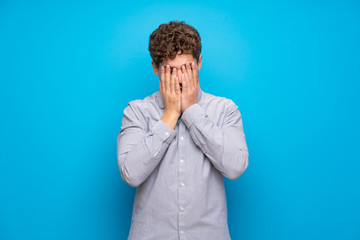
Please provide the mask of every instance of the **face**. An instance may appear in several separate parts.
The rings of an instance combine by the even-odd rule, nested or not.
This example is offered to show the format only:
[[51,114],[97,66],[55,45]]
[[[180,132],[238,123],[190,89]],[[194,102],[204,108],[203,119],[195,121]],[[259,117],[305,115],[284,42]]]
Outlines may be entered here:
[[[159,64],[159,69],[157,68],[155,63],[152,61],[153,68],[154,72],[157,76],[160,76],[160,70],[161,66],[171,65],[170,66],[171,70],[173,70],[173,68],[176,68],[177,72],[178,71],[182,69],[180,68],[188,62],[190,62],[190,63],[194,61],[197,66],[197,71],[199,71],[201,67],[202,57],[202,55],[199,56],[199,62],[197,63],[196,59],[191,55],[193,54],[179,54],[173,59],[169,59],[165,60]],[[181,76],[178,72],[178,77],[181,87]]]

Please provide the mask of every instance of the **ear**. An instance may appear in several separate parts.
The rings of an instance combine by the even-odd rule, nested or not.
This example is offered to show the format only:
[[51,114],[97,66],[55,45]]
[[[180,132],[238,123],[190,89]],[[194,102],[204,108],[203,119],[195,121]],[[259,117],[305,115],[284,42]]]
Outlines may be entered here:
[[201,53],[199,56],[199,60],[197,66],[198,64],[198,72],[201,68],[202,62],[202,56]]
[[[160,75],[159,72],[159,70],[156,65],[154,61],[152,59],[151,63],[153,68],[154,73],[158,76]],[[160,65],[159,66],[160,68]]]

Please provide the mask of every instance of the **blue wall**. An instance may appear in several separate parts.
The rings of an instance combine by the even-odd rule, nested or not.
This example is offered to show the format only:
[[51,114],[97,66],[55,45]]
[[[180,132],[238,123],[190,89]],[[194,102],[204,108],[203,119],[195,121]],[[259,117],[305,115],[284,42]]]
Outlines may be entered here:
[[231,99],[239,106],[249,149],[249,167],[241,177],[234,181],[225,178],[231,239],[360,239],[359,119],[360,65],[360,3],[356,1],[261,1],[235,2],[225,0],[218,3],[191,1],[185,4],[162,1],[131,3],[127,1],[92,2],[0,1],[0,97],[1,107],[0,130],[0,239],[126,239],[129,230],[135,189],[127,185],[121,178],[116,159],[116,138],[121,126],[122,112],[129,101],[143,98],[158,90],[158,79],[152,70],[148,46],[149,35],[161,24],[174,20],[183,20],[197,28],[202,38],[203,48],[203,63],[200,73],[200,86],[206,92]]

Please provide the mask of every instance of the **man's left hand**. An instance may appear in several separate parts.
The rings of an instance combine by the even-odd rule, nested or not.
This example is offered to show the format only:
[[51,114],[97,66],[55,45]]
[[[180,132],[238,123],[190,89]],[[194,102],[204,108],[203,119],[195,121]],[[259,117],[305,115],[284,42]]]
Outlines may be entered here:
[[199,81],[197,65],[193,61],[190,66],[190,62],[186,62],[186,67],[182,66],[182,82],[181,103],[181,113],[183,113],[187,108],[196,103],[197,103],[197,98],[199,87]]

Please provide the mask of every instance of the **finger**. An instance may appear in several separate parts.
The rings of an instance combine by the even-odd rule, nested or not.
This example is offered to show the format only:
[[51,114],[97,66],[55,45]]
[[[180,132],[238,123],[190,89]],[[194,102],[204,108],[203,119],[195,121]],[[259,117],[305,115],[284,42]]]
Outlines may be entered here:
[[177,72],[178,73],[177,76],[180,84],[181,82],[182,84],[182,72],[180,68]]
[[182,74],[182,79],[183,77],[182,82],[182,92],[185,93],[188,91],[188,83],[186,79],[185,80],[185,76],[186,75]]
[[189,88],[193,88],[195,87],[194,82],[192,70],[190,63],[191,62],[187,62],[186,65],[186,70],[188,74],[189,84],[188,82]]
[[159,87],[163,92],[165,88],[164,89],[165,85],[164,86],[165,71],[164,66],[161,66],[160,73],[160,85]]
[[175,76],[175,91],[176,95],[180,94],[180,89],[179,80],[177,76]]
[[[177,77],[179,84],[180,91],[182,91],[182,83],[183,81],[182,76],[182,72],[180,68],[177,72]],[[181,88],[180,86],[181,84]]]
[[186,65],[186,64],[182,66],[182,71],[185,77],[185,80],[187,80],[188,87],[191,87],[190,82],[190,76],[187,70]]
[[197,63],[196,65],[195,61],[192,62],[192,67],[193,77],[195,84],[198,84],[199,82],[198,74]]
[[170,89],[171,93],[174,93],[175,91],[175,83],[176,71],[177,73],[176,68],[173,68],[173,70],[171,76],[170,85]]
[[165,90],[166,92],[170,92],[170,66],[168,65],[166,66],[165,81]]

